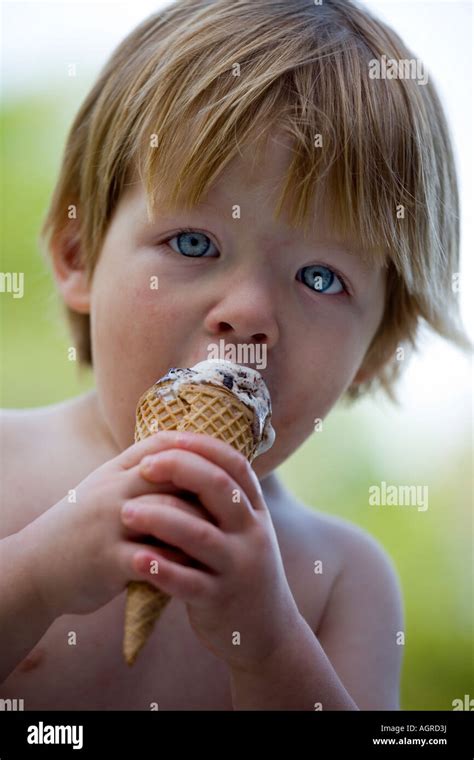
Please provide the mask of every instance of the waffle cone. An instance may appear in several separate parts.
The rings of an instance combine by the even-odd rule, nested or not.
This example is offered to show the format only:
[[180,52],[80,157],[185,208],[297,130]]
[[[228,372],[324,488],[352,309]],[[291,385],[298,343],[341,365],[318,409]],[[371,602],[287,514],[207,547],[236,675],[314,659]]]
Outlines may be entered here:
[[[171,391],[171,381],[152,386],[141,398],[137,406],[135,441],[139,441],[160,430],[178,430],[204,433],[228,443],[246,456],[249,461],[253,460],[259,442],[254,440],[253,427],[253,412],[231,392],[225,389],[207,384],[182,384],[176,397]],[[126,663],[132,665],[150,635],[157,620],[170,599],[169,595],[145,582],[133,581],[128,584],[126,601],[123,652]],[[168,386],[170,390],[168,394],[162,393]]]

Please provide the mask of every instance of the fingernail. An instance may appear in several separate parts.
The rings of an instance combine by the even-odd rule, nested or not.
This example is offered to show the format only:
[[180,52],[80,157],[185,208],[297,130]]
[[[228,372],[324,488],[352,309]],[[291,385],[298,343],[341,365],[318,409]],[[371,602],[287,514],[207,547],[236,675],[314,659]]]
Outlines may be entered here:
[[145,471],[149,471],[151,468],[154,461],[154,459],[152,456],[148,455],[149,456],[145,456],[141,462],[141,469]]
[[122,508],[122,516],[124,521],[127,522],[132,520],[136,513],[136,509],[132,503],[126,502]]
[[181,445],[181,446],[185,447],[191,443],[192,439],[186,432],[179,432],[179,433],[176,438],[176,441],[177,445]]

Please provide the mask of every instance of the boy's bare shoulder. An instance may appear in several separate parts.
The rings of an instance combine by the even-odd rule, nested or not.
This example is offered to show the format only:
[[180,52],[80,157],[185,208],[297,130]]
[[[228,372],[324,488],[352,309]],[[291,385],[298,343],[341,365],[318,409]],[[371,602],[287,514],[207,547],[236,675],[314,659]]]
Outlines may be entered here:
[[280,521],[286,537],[297,540],[301,546],[311,547],[312,552],[316,549],[320,552],[322,561],[326,558],[330,558],[333,574],[337,576],[354,563],[371,565],[380,564],[393,568],[393,564],[389,556],[378,541],[371,535],[350,521],[338,516],[330,514],[311,506],[287,494],[286,509],[286,519]]
[[[30,456],[34,452],[37,458],[48,446],[61,435],[63,403],[51,406],[23,409],[0,409],[0,443],[3,462],[7,465],[20,464],[22,456]],[[25,463],[23,459],[23,467]]]
[[[341,517],[323,512],[298,501],[298,526],[297,531],[302,541],[313,548],[317,547],[323,563],[325,558],[331,558],[333,581],[332,597],[334,602],[338,597],[346,596],[345,592],[358,596],[361,602],[366,601],[371,594],[376,595],[379,591],[384,599],[396,597],[399,591],[399,578],[394,562],[382,545],[376,538],[355,524]],[[324,572],[324,563],[320,571]]]
[[321,559],[320,572],[325,575],[325,562],[329,563],[331,579],[330,589],[316,632],[320,643],[342,681],[360,709],[399,709],[399,683],[403,649],[404,624],[401,585],[393,560],[375,538],[354,524],[342,518],[327,514],[298,502],[298,532],[306,548],[312,547],[314,560]]
[[45,415],[43,407],[33,409],[0,409],[0,441],[2,464],[2,468],[6,477],[12,474],[12,469],[23,467],[23,471],[30,469],[34,462],[25,468],[26,461],[36,453],[35,460],[50,437],[55,431],[51,429],[52,415]]
[[311,540],[316,537],[320,543],[324,543],[331,552],[337,553],[342,570],[344,565],[349,561],[353,561],[357,558],[362,561],[372,561],[377,560],[392,563],[388,555],[378,541],[370,534],[352,522],[342,517],[327,513],[298,501],[297,503],[301,524],[300,529],[308,534]]
[[67,491],[71,468],[69,462],[73,460],[69,446],[65,411],[68,407],[68,402],[54,405],[29,409],[0,409],[0,449],[1,471],[0,495],[2,506],[0,512],[0,539],[21,529],[44,511],[55,504]]
[[[25,446],[29,442],[34,443],[30,436],[51,431],[53,435],[55,430],[51,429],[51,425],[56,426],[61,418],[61,410],[67,405],[63,403],[40,407],[20,409],[0,409],[0,427],[1,443],[3,447],[8,445],[13,446]],[[4,452],[8,455],[8,450]]]
[[[42,486],[40,477],[41,465],[45,450],[49,450],[50,438],[53,432],[44,417],[44,409],[1,409],[0,414],[0,439],[1,477],[0,490],[2,506],[0,512],[0,539],[20,530],[37,516],[33,496],[35,492],[41,494]],[[43,482],[48,479],[43,471]]]

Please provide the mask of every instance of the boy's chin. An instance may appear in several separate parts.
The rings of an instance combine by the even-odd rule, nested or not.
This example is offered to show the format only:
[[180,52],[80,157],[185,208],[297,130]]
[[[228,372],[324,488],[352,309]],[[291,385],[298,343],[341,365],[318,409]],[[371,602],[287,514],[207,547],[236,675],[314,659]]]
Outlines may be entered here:
[[259,479],[262,480],[272,473],[279,462],[275,454],[276,452],[269,451],[255,458],[252,463],[252,467]]

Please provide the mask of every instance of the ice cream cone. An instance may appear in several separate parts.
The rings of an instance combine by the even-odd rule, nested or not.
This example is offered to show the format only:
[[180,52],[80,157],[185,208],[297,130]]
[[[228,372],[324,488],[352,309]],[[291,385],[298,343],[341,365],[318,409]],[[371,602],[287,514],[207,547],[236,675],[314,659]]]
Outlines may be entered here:
[[[256,434],[255,411],[228,388],[203,382],[193,382],[190,376],[190,382],[181,382],[178,389],[168,378],[157,382],[140,399],[137,407],[135,441],[139,441],[160,430],[183,430],[205,433],[230,444],[244,455],[251,462],[259,452],[262,442],[263,428]],[[145,582],[132,581],[127,587],[123,649],[124,658],[128,665],[133,665],[140,651],[146,642],[156,622],[170,599],[167,594]],[[272,415],[268,408],[268,418]]]

